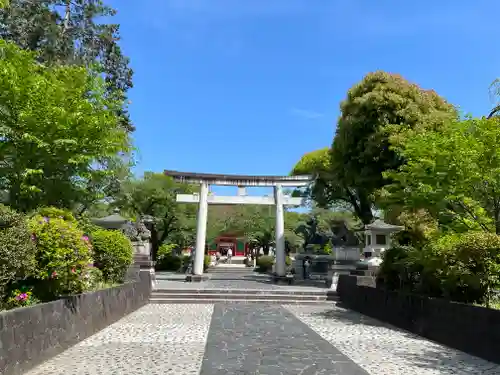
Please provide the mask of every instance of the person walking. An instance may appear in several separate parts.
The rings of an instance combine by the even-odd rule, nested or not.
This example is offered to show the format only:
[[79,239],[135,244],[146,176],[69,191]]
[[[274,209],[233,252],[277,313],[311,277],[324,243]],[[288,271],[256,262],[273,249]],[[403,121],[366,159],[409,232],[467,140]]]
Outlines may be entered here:
[[231,264],[232,254],[232,250],[230,247],[227,251],[227,263],[230,264]]

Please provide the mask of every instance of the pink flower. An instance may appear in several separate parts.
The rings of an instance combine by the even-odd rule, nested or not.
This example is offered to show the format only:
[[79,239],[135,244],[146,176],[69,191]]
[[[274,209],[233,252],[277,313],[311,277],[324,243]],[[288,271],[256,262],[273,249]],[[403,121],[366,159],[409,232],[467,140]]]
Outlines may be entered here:
[[27,293],[22,293],[18,295],[14,298],[18,301],[24,301],[28,299],[28,297]]
[[76,269],[74,268],[72,268],[71,271],[72,273],[76,273]]
[[58,275],[56,271],[53,271],[51,275],[52,280],[53,279],[57,277]]
[[89,241],[89,237],[85,235],[81,237],[82,240],[86,242],[87,242]]

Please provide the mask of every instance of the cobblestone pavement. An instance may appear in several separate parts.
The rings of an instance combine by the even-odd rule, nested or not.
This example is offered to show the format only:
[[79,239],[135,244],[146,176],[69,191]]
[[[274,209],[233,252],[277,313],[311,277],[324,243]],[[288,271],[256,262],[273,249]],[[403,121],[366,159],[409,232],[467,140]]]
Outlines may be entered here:
[[340,374],[345,375],[489,375],[500,374],[500,366],[445,347],[394,328],[352,311],[328,304],[322,306],[278,305],[251,305],[228,303],[214,304],[175,304],[147,305],[24,375],[157,375],[300,375]]
[[205,343],[213,310],[213,305],[157,305],[151,304],[142,308],[41,365],[25,375],[139,375],[143,374],[152,375],[198,375],[205,348]]
[[451,374],[466,375],[487,375],[500,374],[500,366],[492,363],[443,346],[404,331],[396,329],[388,325],[350,310],[337,307],[330,307],[286,305],[286,308],[339,350],[365,369],[371,374],[396,375],[447,375]]

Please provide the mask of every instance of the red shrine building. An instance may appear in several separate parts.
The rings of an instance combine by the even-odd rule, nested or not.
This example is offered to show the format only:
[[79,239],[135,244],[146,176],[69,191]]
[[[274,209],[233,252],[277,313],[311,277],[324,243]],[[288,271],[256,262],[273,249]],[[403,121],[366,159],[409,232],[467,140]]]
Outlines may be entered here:
[[227,250],[231,248],[233,256],[246,256],[249,250],[248,244],[243,236],[239,234],[235,233],[223,233],[214,239],[208,242],[208,255],[215,255],[218,251],[223,256],[227,254]]

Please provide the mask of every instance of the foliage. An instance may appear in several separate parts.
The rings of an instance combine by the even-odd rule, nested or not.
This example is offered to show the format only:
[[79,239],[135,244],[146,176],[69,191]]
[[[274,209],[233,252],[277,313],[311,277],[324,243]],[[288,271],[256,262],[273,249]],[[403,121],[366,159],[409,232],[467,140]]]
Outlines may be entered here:
[[156,262],[155,269],[158,271],[178,271],[181,269],[183,260],[179,255],[174,254],[174,252],[178,247],[174,244],[162,244],[159,249],[156,258]]
[[35,276],[38,280],[35,292],[44,299],[49,299],[63,295],[80,293],[86,290],[92,282],[91,278],[92,258],[92,247],[89,240],[78,227],[75,223],[58,218],[52,218],[36,215],[29,220],[29,227],[33,234],[37,250],[36,255],[37,264]]
[[209,268],[211,261],[211,256],[207,255],[205,255],[204,258],[204,270],[207,270]]
[[16,279],[23,279],[30,276],[35,272],[36,262],[35,257],[36,253],[36,249],[31,238],[31,233],[28,227],[24,216],[3,205],[0,205],[0,303],[6,295],[9,285],[13,283]]
[[295,165],[292,170],[291,175],[318,175],[327,172],[331,169],[331,165],[330,148],[323,148],[311,152],[305,153],[301,158]]
[[34,305],[40,302],[34,294],[31,288],[25,288],[21,289],[17,289],[12,291],[11,295],[7,300],[5,308],[12,309],[20,307],[25,307]]
[[122,190],[115,201],[115,205],[122,208],[132,216],[140,217],[146,215],[150,216],[155,220],[151,231],[153,252],[154,256],[162,243],[175,243],[182,249],[194,244],[196,223],[196,205],[180,204],[176,202],[176,193],[193,193],[193,188],[189,185],[175,182],[172,178],[159,173],[146,172],[142,179],[130,180],[123,184]]
[[331,243],[329,241],[323,248],[322,250],[323,254],[330,255],[333,253],[333,248]]
[[45,217],[52,218],[59,218],[65,221],[76,223],[77,221],[73,215],[71,211],[54,207],[41,207],[36,210],[35,214]]
[[116,155],[130,152],[128,133],[120,125],[115,111],[123,105],[120,100],[103,96],[106,86],[99,74],[79,67],[58,66],[51,68],[38,64],[32,54],[0,39],[0,153],[4,162],[0,164],[0,189],[8,192],[9,205],[22,211],[28,211],[41,206],[72,207],[73,203],[82,200],[94,200],[102,198],[103,191],[94,188],[95,182],[115,173],[107,167],[119,163],[122,158]]
[[387,287],[391,289],[401,289],[437,297],[441,297],[461,302],[472,303],[478,303],[489,302],[495,289],[500,286],[500,236],[492,233],[476,232],[469,232],[461,234],[453,234],[439,237],[432,241],[424,249],[418,249],[407,247],[395,247],[386,251],[379,275],[380,281]]
[[94,259],[95,265],[102,271],[105,282],[120,283],[124,281],[128,267],[132,264],[133,256],[133,248],[129,239],[120,231],[100,229],[91,233],[91,238],[94,251]]
[[399,76],[379,71],[366,75],[364,79],[349,90],[347,97],[341,104],[341,114],[331,149],[323,149],[304,155],[294,169],[294,173],[311,173],[317,176],[310,193],[311,197],[321,206],[327,207],[337,203],[346,204],[354,211],[364,225],[373,221],[374,194],[376,190],[384,186],[387,182],[386,178],[382,175],[385,171],[397,168],[405,161],[391,147],[392,143],[403,141],[397,136],[404,129],[422,130],[439,128],[448,120],[457,118],[456,110],[434,92],[423,90]]
[[436,219],[441,230],[459,232],[474,230],[492,231],[500,235],[500,118],[486,119],[482,118],[453,122],[438,131],[429,131],[418,133],[412,132],[404,143],[397,147],[397,152],[408,162],[397,170],[389,172],[385,175],[393,182],[383,189],[381,195],[386,206],[396,205],[409,212],[423,210]]
[[265,273],[271,271],[274,264],[274,257],[266,255],[265,255],[258,257],[256,262],[257,264],[257,272]]
[[172,254],[167,254],[163,256],[158,260],[157,261],[155,267],[156,271],[180,271],[183,266],[183,257]]
[[178,247],[177,245],[168,243],[170,244],[162,244],[159,249],[157,254],[156,261],[160,261],[164,258],[168,256],[173,254],[174,252]]
[[409,82],[400,76],[379,71],[365,76],[363,80],[351,88],[348,92],[346,100],[341,103],[341,114],[332,148],[335,160],[342,164],[341,176],[347,183],[363,186],[370,192],[383,186],[386,182],[382,175],[383,171],[394,169],[401,165],[403,161],[391,148],[391,137],[404,129],[413,129],[419,131],[430,129],[440,129],[445,121],[458,118],[455,108],[440,97],[434,91],[424,90]]
[[[100,0],[80,0],[76,1],[40,0],[35,1],[11,0],[9,9],[0,10],[0,38],[13,42],[24,49],[38,52],[38,61],[48,66],[63,65],[75,65],[89,67],[96,63],[100,64],[102,72],[107,84],[103,93],[107,99],[113,100],[118,99],[121,103],[125,102],[127,90],[132,87],[132,71],[128,65],[130,60],[123,55],[119,44],[119,25],[108,22],[117,12]],[[119,119],[121,126],[128,131],[133,130],[125,105],[114,108]]]

